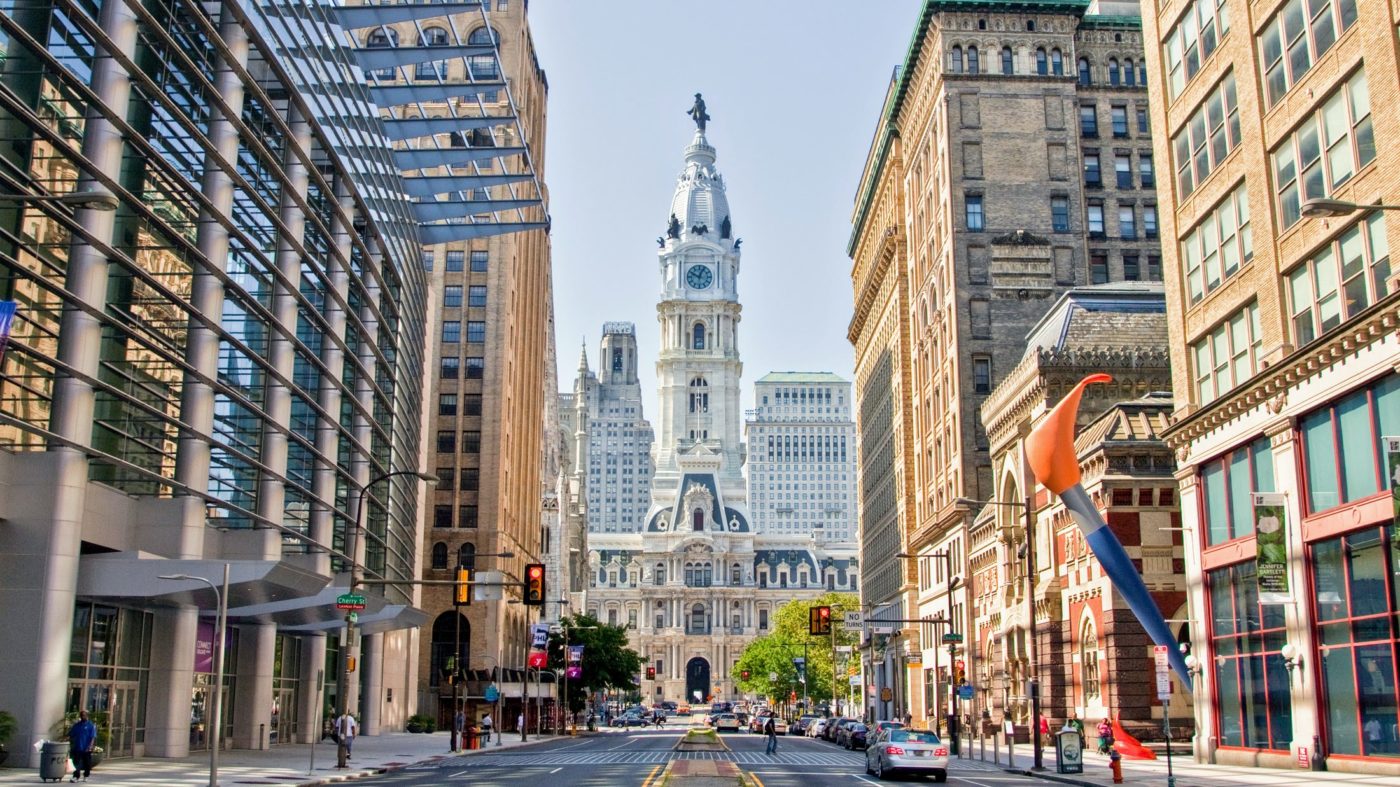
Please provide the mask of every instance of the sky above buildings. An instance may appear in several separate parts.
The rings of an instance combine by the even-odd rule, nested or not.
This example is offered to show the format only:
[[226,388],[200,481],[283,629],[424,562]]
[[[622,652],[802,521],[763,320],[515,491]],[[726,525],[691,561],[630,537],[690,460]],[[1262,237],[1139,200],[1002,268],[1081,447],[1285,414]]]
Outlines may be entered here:
[[845,333],[852,313],[851,262],[846,253],[855,194],[891,73],[904,57],[920,5],[919,0],[818,0],[711,0],[700,4],[680,0],[534,0],[528,12],[536,46],[550,85],[545,173],[550,194],[556,331],[560,388],[571,389],[582,339],[595,369],[603,322],[636,322],[647,417],[655,417],[655,362],[659,345],[655,306],[661,286],[654,238],[664,234],[670,201],[695,124],[686,114],[697,91],[703,93],[711,119],[706,130],[726,182],[736,236],[744,238],[739,286],[743,315],[740,327],[744,408],[752,408],[753,381],[772,370],[832,371],[849,380],[854,360]]

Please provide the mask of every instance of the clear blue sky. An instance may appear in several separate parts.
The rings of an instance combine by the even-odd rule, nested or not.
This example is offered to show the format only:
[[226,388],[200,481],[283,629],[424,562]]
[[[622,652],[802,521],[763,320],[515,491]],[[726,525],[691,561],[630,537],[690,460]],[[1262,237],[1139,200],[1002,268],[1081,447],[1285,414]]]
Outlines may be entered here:
[[707,132],[726,182],[736,235],[744,239],[739,291],[744,310],[739,335],[745,408],[752,407],[753,382],[771,370],[832,371],[850,380],[853,354],[845,336],[852,309],[850,261],[845,252],[855,192],[892,69],[903,60],[920,5],[919,0],[709,0],[700,3],[681,0],[535,0],[528,11],[538,54],[550,83],[545,174],[551,197],[555,309],[561,390],[570,390],[583,337],[595,369],[602,322],[615,320],[636,322],[647,418],[656,413],[654,361],[659,347],[655,307],[660,284],[654,238],[663,233],[683,151],[695,129],[686,113],[695,92],[703,92],[711,119]]

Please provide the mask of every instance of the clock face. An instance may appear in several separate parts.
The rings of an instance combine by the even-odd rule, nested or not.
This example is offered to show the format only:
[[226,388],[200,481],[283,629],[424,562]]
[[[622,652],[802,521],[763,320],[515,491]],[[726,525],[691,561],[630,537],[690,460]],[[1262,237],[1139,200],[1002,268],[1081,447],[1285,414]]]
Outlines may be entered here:
[[710,269],[703,265],[694,265],[688,269],[686,276],[687,284],[691,287],[697,289],[705,289],[709,287],[713,279],[713,275]]

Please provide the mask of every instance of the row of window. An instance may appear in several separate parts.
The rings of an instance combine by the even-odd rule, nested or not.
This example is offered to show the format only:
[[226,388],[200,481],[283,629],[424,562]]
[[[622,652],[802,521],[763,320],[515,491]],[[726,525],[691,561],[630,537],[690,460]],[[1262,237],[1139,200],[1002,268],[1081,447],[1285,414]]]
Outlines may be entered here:
[[[1131,240],[1139,237],[1137,211],[1136,206],[1131,203],[1119,203],[1117,213],[1117,237]],[[1089,200],[1086,206],[1086,229],[1091,237],[1100,238],[1107,237],[1104,203],[1100,200]],[[1142,236],[1150,239],[1157,237],[1159,229],[1158,224],[1157,209],[1155,205],[1143,205],[1142,210]]]
[[[437,434],[436,444],[438,453],[455,453],[460,445],[461,453],[470,454],[480,453],[481,447],[481,431],[461,431],[461,441],[457,441],[457,432],[453,430],[440,430]],[[478,407],[477,415],[481,414]],[[479,402],[479,397],[475,397]]]
[[[1116,188],[1123,190],[1133,189],[1135,184],[1131,153],[1120,152],[1114,154],[1113,162]],[[1099,151],[1095,149],[1086,149],[1084,155],[1084,183],[1087,188],[1101,188],[1103,184],[1103,163]],[[1147,151],[1138,151],[1137,179],[1144,188],[1155,188],[1155,171],[1152,153]]]
[[[487,303],[487,287],[483,285],[471,285],[466,288],[466,303],[468,307],[474,308],[485,307]],[[460,285],[448,285],[444,286],[443,306],[450,308],[460,308],[463,304],[463,296],[464,288]]]
[[[1097,138],[1099,134],[1098,109],[1096,103],[1086,102],[1079,105],[1079,121],[1081,136],[1087,138]],[[1125,104],[1110,105],[1110,119],[1112,136],[1116,138],[1128,138],[1130,134],[1130,122],[1129,107]],[[1146,107],[1135,107],[1133,111],[1133,120],[1136,126],[1136,133],[1140,135],[1150,134],[1150,125]]]
[[1241,135],[1236,86],[1233,73],[1228,73],[1208,95],[1173,139],[1173,147],[1179,196],[1183,200],[1221,164],[1226,156],[1241,143]]
[[[443,343],[457,343],[462,341],[462,321],[450,320],[452,321],[443,321],[441,337]],[[486,321],[466,321],[466,343],[484,343],[486,336]]]
[[1194,0],[1180,20],[1166,35],[1163,45],[1163,60],[1167,73],[1170,98],[1178,96],[1184,87],[1200,70],[1202,65],[1217,48],[1220,40],[1229,32],[1230,22],[1227,0]]
[[[1121,267],[1121,281],[1162,281],[1162,269],[1160,256],[1156,254],[1148,254],[1145,258],[1134,252],[1123,252],[1120,259]],[[1089,278],[1091,284],[1104,284],[1112,280],[1110,273],[1108,252],[1092,251],[1089,260]]]
[[1197,401],[1201,405],[1211,402],[1252,378],[1259,368],[1259,357],[1262,346],[1262,334],[1257,302],[1252,302],[1233,314],[1205,336],[1191,345],[1191,355],[1195,364],[1195,382]]
[[[431,567],[435,570],[444,570],[448,569],[449,549],[445,542],[437,542],[432,546],[431,557]],[[457,564],[467,568],[475,568],[475,545],[468,543],[463,543],[458,550],[458,560]],[[449,524],[442,526],[450,528],[450,505],[448,508]]]
[[1245,185],[1242,183],[1203,218],[1200,223],[1184,235],[1181,242],[1181,259],[1186,269],[1188,296],[1192,304],[1198,303],[1207,294],[1213,291],[1252,259],[1253,253],[1249,211]]
[[434,514],[433,527],[438,528],[477,528],[479,524],[479,508],[475,505],[468,505],[436,504],[434,508]]
[[1272,156],[1282,229],[1287,229],[1301,219],[1301,204],[1310,199],[1327,197],[1375,158],[1376,151],[1370,115],[1368,86],[1364,72],[1358,71],[1335,91],[1326,101],[1274,150]]
[[465,364],[462,359],[455,356],[446,356],[441,359],[440,375],[442,380],[459,380],[462,376],[462,368],[465,367],[465,379],[482,379],[484,375],[484,358],[471,356],[465,358]]
[[[463,272],[468,260],[468,253],[463,250],[448,250],[445,254],[445,272]],[[486,272],[489,268],[489,252],[484,250],[472,250],[470,254],[470,272]],[[435,250],[427,249],[422,252],[422,263],[425,270],[433,271],[435,263]]]

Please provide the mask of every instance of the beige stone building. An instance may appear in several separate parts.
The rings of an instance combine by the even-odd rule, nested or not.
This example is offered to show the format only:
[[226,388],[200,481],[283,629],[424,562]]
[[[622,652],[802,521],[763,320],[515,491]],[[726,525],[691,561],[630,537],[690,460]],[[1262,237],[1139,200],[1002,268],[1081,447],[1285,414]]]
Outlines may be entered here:
[[[977,656],[942,635],[966,635],[972,621],[966,593],[968,529],[981,504],[994,496],[988,441],[977,414],[984,397],[1020,361],[1027,333],[1067,287],[1112,281],[1160,279],[1154,167],[1143,78],[1140,25],[1134,4],[1117,2],[971,3],[926,1],[909,52],[894,77],[858,193],[851,244],[856,311],[849,335],[857,350],[857,393],[861,417],[862,465],[869,501],[862,500],[865,602],[886,619],[943,618],[943,624],[904,628],[887,645],[873,684],[879,718],[908,713],[920,720],[953,712],[947,685],[936,687],[935,657],[972,664]],[[883,469],[891,453],[898,459],[893,474]]]
[[1160,190],[1176,408],[1167,439],[1177,452],[1188,571],[1197,699],[1198,759],[1292,767],[1302,764],[1370,773],[1400,773],[1400,693],[1395,676],[1397,633],[1391,622],[1397,612],[1394,492],[1397,448],[1386,438],[1400,435],[1400,303],[1388,249],[1400,238],[1395,219],[1365,206],[1400,202],[1400,62],[1397,57],[1395,6],[1373,0],[1322,2],[1179,2],[1144,5],[1155,154],[1167,173]]

